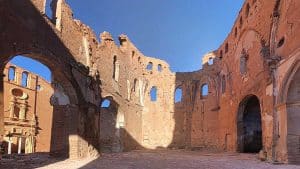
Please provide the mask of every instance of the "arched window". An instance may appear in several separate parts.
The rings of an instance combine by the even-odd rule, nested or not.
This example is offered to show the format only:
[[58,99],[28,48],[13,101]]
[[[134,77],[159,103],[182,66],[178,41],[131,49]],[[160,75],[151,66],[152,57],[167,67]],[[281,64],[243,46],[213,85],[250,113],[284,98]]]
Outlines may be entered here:
[[228,43],[226,43],[225,46],[225,53],[227,53],[229,49]]
[[246,12],[246,17],[250,16],[249,15],[250,10],[250,6],[248,2],[246,6],[246,10],[245,14]]
[[138,82],[137,79],[134,79],[134,83],[133,90],[134,92],[138,91],[137,88],[138,87],[137,82]]
[[208,63],[208,65],[213,65],[213,60],[214,62],[213,58],[209,58]]
[[157,101],[157,86],[156,88],[155,86],[151,88],[150,93],[151,101]]
[[162,65],[160,64],[159,63],[157,68],[160,73],[162,70]]
[[235,36],[236,37],[237,37],[237,33],[238,33],[237,27],[236,26],[234,34]]
[[117,56],[114,56],[113,61],[113,79],[118,82],[119,78],[119,64],[117,58]]
[[148,70],[152,70],[153,68],[153,63],[151,62],[149,62],[146,68]]
[[113,78],[115,79],[116,63],[117,61],[117,56],[114,56],[113,59]]
[[223,51],[221,49],[220,54],[220,59],[224,58],[223,57]]
[[176,88],[175,93],[175,103],[181,102],[182,100],[182,89],[179,87],[180,88]]
[[106,100],[103,100],[101,104],[101,108],[109,108],[111,103],[109,99],[104,99]]
[[26,87],[28,86],[28,72],[23,72],[22,75],[22,82],[21,86]]
[[243,18],[241,17],[239,21],[239,27],[241,28],[243,24]]
[[8,78],[9,81],[15,81],[15,67],[11,67],[13,66],[9,67]]
[[209,89],[208,84],[206,84],[206,83],[202,85],[201,88],[201,98],[204,98],[208,96]]
[[52,19],[53,17],[53,15],[51,7],[51,2],[53,1],[50,1],[46,0],[46,4],[44,5],[46,5],[45,9],[45,13],[49,19]]

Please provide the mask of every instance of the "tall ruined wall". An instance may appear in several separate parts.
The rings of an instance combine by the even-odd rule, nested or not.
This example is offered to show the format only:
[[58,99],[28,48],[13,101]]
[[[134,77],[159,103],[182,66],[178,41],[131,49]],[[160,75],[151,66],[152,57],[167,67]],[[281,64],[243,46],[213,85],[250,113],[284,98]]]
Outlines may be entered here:
[[[191,147],[201,147],[214,148],[231,151],[236,151],[237,143],[237,120],[239,104],[247,95],[256,95],[261,101],[264,149],[268,152],[268,156],[271,157],[273,125],[272,118],[272,107],[273,99],[270,93],[270,88],[271,78],[267,60],[270,56],[269,52],[273,9],[274,11],[275,1],[264,1],[259,0],[255,1],[245,1],[245,2],[230,33],[218,50],[214,51],[216,56],[212,57],[203,59],[204,69],[194,73],[182,73],[181,77],[193,77],[191,78],[186,78],[184,85],[187,86],[184,90],[190,90],[187,95],[190,96],[196,95],[192,105],[185,106],[187,111],[194,107],[190,116],[192,120],[191,135]],[[207,99],[199,97],[201,88],[204,82],[209,86]],[[209,58],[213,60],[213,65],[208,65]],[[182,79],[177,77],[179,84]],[[191,83],[192,80],[196,80],[196,83]]]
[[[294,123],[290,119],[292,114],[298,110],[296,106],[290,106],[292,102],[295,105],[297,96],[291,96],[294,100],[289,102],[288,95],[289,90],[296,92],[296,88],[289,89],[289,84],[294,82],[293,77],[298,70],[299,48],[298,38],[299,34],[299,12],[298,10],[299,2],[295,1],[276,0],[272,1],[254,0],[246,0],[235,22],[231,31],[223,43],[215,52],[215,56],[209,55],[203,58],[204,69],[195,72],[185,73],[177,73],[176,80],[177,85],[183,86],[183,101],[179,110],[187,113],[187,121],[192,121],[190,129],[191,138],[190,143],[190,147],[199,147],[216,148],[229,151],[238,151],[238,138],[239,127],[239,110],[248,96],[255,96],[259,99],[261,112],[263,150],[266,154],[268,160],[274,160],[295,162],[298,156],[293,153],[297,143],[298,136],[291,136],[291,133],[297,131]],[[208,95],[206,98],[199,97],[199,89],[204,82],[209,84]],[[207,65],[210,59],[214,61],[213,65]],[[294,113],[293,118],[297,117]],[[212,133],[204,134],[209,131]]]
[[[49,17],[45,15],[45,0],[17,1],[1,1],[0,12],[1,21],[6,22],[5,26],[0,24],[0,29],[2,33],[0,40],[0,52],[2,69],[10,58],[18,54],[22,54],[40,61],[46,65],[53,71],[54,93],[58,100],[54,106],[53,119],[60,117],[60,112],[65,112],[64,116],[66,124],[64,141],[71,157],[82,157],[90,155],[96,155],[101,145],[101,134],[106,128],[101,128],[101,118],[101,113],[110,113],[109,109],[101,109],[101,103],[106,99],[112,100],[116,109],[112,122],[115,128],[113,136],[121,146],[118,150],[128,150],[140,148],[179,147],[189,147],[215,149],[230,151],[238,151],[238,141],[243,137],[238,137],[239,109],[250,95],[258,97],[261,114],[263,149],[269,159],[284,161],[293,160],[290,153],[291,149],[286,143],[297,144],[298,135],[294,136],[289,135],[288,114],[294,114],[297,110],[297,98],[292,91],[297,91],[297,87],[290,88],[289,84],[296,84],[297,80],[292,78],[298,71],[298,57],[299,15],[297,10],[300,4],[295,0],[274,0],[270,1],[256,0],[246,0],[235,22],[231,31],[219,49],[203,57],[203,70],[192,72],[172,73],[167,63],[161,60],[144,56],[131,42],[125,35],[120,35],[118,45],[108,32],[100,34],[100,43],[90,28],[79,21],[73,18],[72,10],[64,0],[55,0],[51,3],[53,16]],[[174,103],[174,90],[181,87],[183,93],[181,102]],[[151,90],[156,87],[156,99],[151,99]],[[0,86],[0,103],[3,103],[3,87]],[[0,113],[0,124],[3,124],[3,113]],[[209,87],[204,95],[203,87]]]
[[[91,29],[79,21],[73,18],[72,9],[62,0],[52,1],[53,17],[49,19],[64,45],[67,47],[78,63],[89,69],[89,75],[98,80],[101,91],[92,91],[88,88],[94,89],[94,86],[79,85],[85,97],[90,103],[94,104],[87,114],[84,120],[89,121],[93,121],[93,123],[87,124],[95,134],[91,138],[96,142],[101,143],[100,135],[96,135],[106,128],[100,128],[100,119],[101,110],[100,106],[103,100],[107,98],[111,99],[117,106],[117,115],[115,121],[118,134],[125,150],[140,148],[145,148],[168,147],[172,142],[175,122],[174,115],[174,98],[175,74],[170,71],[167,63],[161,60],[144,56],[130,41],[125,35],[121,35],[118,40],[119,44],[118,46],[109,33],[105,32],[100,35],[100,43]],[[82,75],[80,71],[73,71],[75,78],[81,84],[87,83],[88,79]],[[157,87],[157,101],[150,101],[150,91],[152,87]],[[44,3],[37,1],[32,1],[39,9],[41,13],[44,13]],[[147,70],[147,65],[151,62],[153,65],[153,70]],[[97,97],[91,97],[90,93],[95,93]],[[94,114],[91,112],[98,112]]]
[[[51,148],[51,152],[59,153],[71,158],[85,157],[89,155],[96,155],[99,149],[98,142],[99,128],[98,124],[99,120],[98,104],[100,100],[99,83],[95,74],[90,73],[87,65],[90,64],[86,61],[82,61],[82,57],[90,56],[87,48],[80,49],[81,45],[88,47],[86,41],[82,38],[86,27],[82,26],[72,18],[72,14],[67,4],[63,0],[53,1],[52,5],[54,15],[53,19],[45,15],[45,1],[15,1],[1,1],[0,9],[1,17],[1,23],[0,29],[2,33],[0,43],[1,49],[0,53],[1,59],[1,71],[3,71],[6,64],[13,57],[17,55],[23,55],[37,60],[44,64],[51,70],[53,77],[53,81],[54,97],[52,102],[54,111],[53,118],[56,126],[62,126],[54,129],[54,136],[62,140],[51,143],[54,149]],[[0,84],[0,107],[3,108],[4,99],[3,95],[4,87]],[[3,124],[3,111],[0,114],[0,135],[4,137]],[[82,39],[80,41],[73,41],[78,38]],[[68,26],[71,22],[74,26]],[[1,84],[5,79],[1,78]]]
[[[173,104],[173,92],[175,80],[174,74],[170,72],[168,64],[164,61],[144,56],[130,41],[124,34],[119,37],[120,46],[117,46],[109,33],[105,32],[101,34],[101,42],[97,51],[97,58],[96,64],[100,74],[102,94],[102,98],[111,97],[118,105],[118,113],[124,115],[124,121],[119,122],[124,124],[123,128],[124,130],[122,141],[124,142],[125,150],[137,148],[147,148],[166,147],[171,143],[173,130],[172,126],[174,121],[172,116]],[[157,101],[150,101],[150,92],[152,87],[157,87]],[[147,67],[150,62],[151,68]]]
[[[269,1],[257,0],[246,0],[236,20],[230,33],[217,50],[203,58],[203,70],[185,73],[171,73],[166,62],[144,56],[130,41],[124,34],[119,37],[119,45],[116,44],[109,33],[105,32],[101,34],[99,43],[91,28],[72,18],[72,12],[68,5],[62,0],[57,0],[52,3],[54,17],[50,21],[60,38],[80,65],[88,69],[89,79],[84,75],[84,71],[74,69],[72,72],[86,101],[92,104],[88,109],[88,113],[82,116],[86,128],[94,132],[85,133],[86,137],[101,145],[101,140],[98,132],[106,128],[100,128],[100,105],[105,98],[109,98],[117,104],[117,113],[115,121],[117,130],[116,135],[126,150],[138,148],[179,147],[188,147],[205,148],[232,151],[238,151],[239,143],[242,137],[238,136],[240,119],[239,110],[247,98],[254,96],[258,98],[261,112],[262,138],[263,150],[269,160],[276,159],[287,161],[287,141],[294,142],[294,138],[289,140],[287,134],[287,117],[281,113],[296,108],[286,108],[286,94],[289,87],[283,84],[290,81],[286,74],[295,71],[288,68],[297,62],[297,38],[298,17],[297,10],[298,2],[278,0]],[[182,102],[174,103],[174,90],[180,87],[183,92]],[[153,86],[157,88],[157,98],[155,102],[151,100],[150,92]],[[43,5],[38,1],[33,1],[42,13],[44,13]],[[204,83],[208,85],[208,94],[203,94]],[[152,61],[152,70],[147,68]],[[163,71],[157,70],[159,64]],[[208,64],[212,59],[214,63],[212,65]],[[97,84],[101,90],[97,91]],[[99,84],[93,83],[98,80]]]
[[238,108],[240,104],[245,97],[249,95],[254,95],[259,98],[261,105],[261,112],[264,150],[268,152],[268,157],[272,156],[272,142],[273,130],[272,111],[273,98],[271,93],[270,95],[270,84],[272,83],[269,68],[267,64],[267,60],[270,56],[270,42],[273,11],[275,6],[275,1],[264,1],[259,0],[255,1],[246,1],[243,6],[230,34],[228,36],[218,50],[218,54],[220,61],[220,76],[225,76],[226,84],[226,89],[220,98],[220,106],[221,108],[219,112],[220,130],[219,138],[224,148],[230,151],[236,150],[238,137],[237,139]]
[[270,45],[273,46],[272,57],[272,61],[276,64],[274,70],[273,74],[275,81],[273,85],[274,91],[274,96],[276,96],[274,116],[274,123],[276,126],[274,132],[274,146],[276,149],[274,155],[277,160],[299,164],[299,151],[294,151],[299,148],[299,141],[300,136],[299,127],[299,107],[298,109],[299,101],[299,88],[294,84],[299,84],[299,71],[300,48],[299,44],[300,34],[299,30],[300,24],[300,16],[299,14],[300,2],[295,0],[287,1],[282,0],[277,3],[275,14],[276,18],[274,18],[273,30],[273,43]]
[[[185,143],[188,147],[198,148],[215,149],[219,147],[218,132],[219,134],[218,112],[220,108],[219,101],[219,80],[218,75],[219,70],[217,65],[211,65],[205,64],[204,69],[199,71],[187,73],[176,73],[176,85],[181,87],[183,91],[183,99],[180,103],[176,103],[175,110],[178,115],[185,114],[185,118],[180,118],[185,121],[184,126],[179,126],[179,128],[185,128],[185,137],[187,137]],[[206,84],[208,87],[208,95],[205,94],[203,88]],[[176,125],[182,124],[182,122],[177,124]]]

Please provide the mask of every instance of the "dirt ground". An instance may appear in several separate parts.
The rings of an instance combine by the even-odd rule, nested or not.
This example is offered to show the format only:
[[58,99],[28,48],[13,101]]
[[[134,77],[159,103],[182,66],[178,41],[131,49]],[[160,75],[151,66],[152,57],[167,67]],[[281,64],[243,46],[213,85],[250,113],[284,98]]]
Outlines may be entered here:
[[296,168],[300,169],[300,166],[288,165],[274,165],[267,162],[262,162],[258,159],[256,154],[221,153],[215,153],[191,151],[175,150],[166,150],[162,151],[137,151],[124,153],[104,154],[99,158],[90,158],[78,160],[58,159],[51,157],[46,154],[37,154],[22,156],[5,157],[0,164],[1,169],[30,169],[34,168],[49,169],[71,169],[75,168],[86,169],[97,169],[95,168],[104,169],[296,169]]

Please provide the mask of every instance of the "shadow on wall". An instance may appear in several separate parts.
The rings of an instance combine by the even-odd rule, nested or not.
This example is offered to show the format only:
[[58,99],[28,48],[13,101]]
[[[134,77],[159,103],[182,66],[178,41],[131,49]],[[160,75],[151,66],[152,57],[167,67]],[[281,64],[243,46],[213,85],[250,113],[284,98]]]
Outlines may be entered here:
[[187,104],[185,102],[187,98],[182,97],[186,91],[183,91],[183,84],[177,84],[177,85],[174,92],[174,109],[173,118],[175,122],[172,141],[168,148],[175,148],[182,149],[190,147],[190,126],[191,128],[190,122],[191,124],[190,118],[191,112],[188,111],[191,109],[185,109],[188,108],[184,106]]
[[[124,144],[130,144],[133,151],[134,150],[146,150],[146,148],[145,148],[138,143],[124,128],[120,128],[119,131],[120,135],[123,140],[126,140],[126,142],[119,140]],[[99,160],[101,157],[98,158],[85,165],[79,168],[82,169],[88,169],[95,168],[96,166],[101,168],[105,166],[99,166]],[[102,152],[106,153],[110,153],[113,151],[106,151],[108,150],[106,146],[106,148],[103,152],[101,149]],[[127,150],[123,151],[126,152],[126,151]]]
[[140,149],[144,149],[126,130],[124,127],[125,125],[125,119],[124,114],[119,111],[119,104],[112,98],[114,97],[108,96],[110,97],[106,97],[102,100],[100,112],[100,146],[101,152],[108,153],[113,153],[133,150]]
[[[114,101],[112,97],[107,97],[102,101],[101,110],[101,129],[106,129],[106,131],[101,131],[100,138],[101,136],[101,143],[105,143],[101,147],[101,152],[108,153],[114,152],[118,152],[134,150],[150,150],[146,148],[141,145],[133,138],[129,132],[124,129],[122,123],[124,122],[122,118],[118,117],[118,111],[119,105]],[[190,107],[190,112],[186,111],[187,102],[189,99],[183,97],[185,91],[183,91],[183,87],[181,84],[177,84],[176,89],[174,92],[175,95],[173,100],[174,104],[174,111],[172,114],[172,118],[175,123],[175,127],[173,133],[173,137],[171,143],[166,147],[158,147],[151,150],[174,149],[184,149],[190,147],[191,124],[190,117],[194,108]],[[94,168],[99,166],[99,158],[87,164],[80,169],[87,169]],[[151,101],[156,100],[156,93],[156,89],[150,87],[149,96]],[[128,149],[119,149],[119,147],[125,147]]]

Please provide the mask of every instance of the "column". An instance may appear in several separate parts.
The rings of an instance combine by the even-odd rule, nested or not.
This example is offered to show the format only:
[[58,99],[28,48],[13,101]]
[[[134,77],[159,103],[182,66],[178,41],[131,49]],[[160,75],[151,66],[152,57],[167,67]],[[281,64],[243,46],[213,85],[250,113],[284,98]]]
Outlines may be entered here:
[[21,154],[22,142],[22,137],[19,137],[18,146],[18,154]]
[[9,138],[8,145],[8,154],[11,154],[11,144],[12,144],[10,139]]

